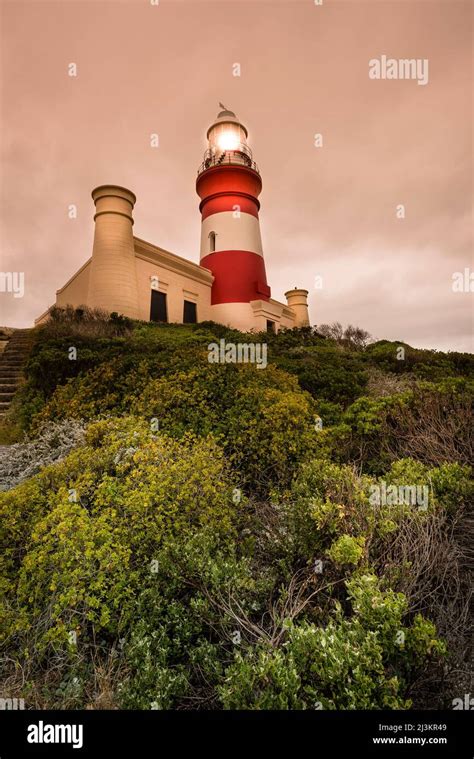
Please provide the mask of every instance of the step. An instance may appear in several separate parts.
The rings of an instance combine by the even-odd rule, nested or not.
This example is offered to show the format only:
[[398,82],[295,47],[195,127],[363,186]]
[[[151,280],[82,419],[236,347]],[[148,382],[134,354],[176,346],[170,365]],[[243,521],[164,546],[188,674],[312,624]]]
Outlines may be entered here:
[[0,403],[3,402],[10,402],[13,397],[14,397],[15,393],[16,392],[10,392],[6,393],[0,392]]
[[4,393],[10,393],[14,394],[18,388],[19,387],[17,384],[13,383],[6,383],[2,384],[0,380],[0,395]]

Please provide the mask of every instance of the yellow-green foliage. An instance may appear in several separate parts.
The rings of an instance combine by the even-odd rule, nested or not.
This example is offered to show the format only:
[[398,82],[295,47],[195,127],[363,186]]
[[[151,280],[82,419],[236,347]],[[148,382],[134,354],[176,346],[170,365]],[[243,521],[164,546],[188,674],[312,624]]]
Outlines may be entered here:
[[[383,514],[378,514],[369,503],[369,487],[375,480],[367,476],[359,476],[352,467],[338,465],[324,459],[315,459],[310,462],[302,465],[293,483],[290,499],[286,508],[289,529],[288,550],[295,552],[295,556],[311,561],[313,557],[331,549],[330,556],[337,563],[356,563],[362,555],[365,542],[370,543],[373,535],[379,530]],[[341,561],[343,556],[350,557],[347,562]]]
[[35,417],[34,430],[50,418],[90,418],[117,409],[145,419],[156,418],[163,433],[179,439],[187,431],[200,436],[214,435],[222,438],[222,445],[231,464],[241,473],[242,480],[263,491],[272,483],[288,485],[298,464],[309,457],[319,444],[318,433],[314,428],[315,406],[311,396],[300,388],[296,378],[271,365],[260,371],[255,365],[208,364],[206,353],[201,352],[199,360],[186,369],[155,377],[145,362],[124,374],[123,380],[118,382],[116,365],[105,364],[58,387],[41,413]]
[[150,381],[141,395],[130,406],[131,412],[150,418],[157,418],[163,431],[178,437],[188,429],[202,436],[211,432],[220,436],[229,461],[242,475],[244,480],[258,490],[268,483],[288,484],[298,464],[311,456],[317,445],[317,433],[314,428],[314,404],[310,396],[299,388],[296,378],[272,366],[262,370],[250,365],[201,365],[189,371]]
[[343,535],[331,545],[327,552],[330,559],[338,565],[343,565],[350,564],[357,565],[362,557],[364,552],[365,540],[364,536],[354,537],[347,535]]
[[53,640],[67,641],[67,632],[93,624],[96,630],[104,628],[118,633],[132,609],[134,596],[144,578],[149,578],[155,554],[170,542],[202,527],[210,527],[216,535],[230,538],[235,507],[232,498],[233,489],[221,451],[212,439],[196,439],[189,435],[179,442],[151,431],[148,422],[129,418],[99,422],[89,427],[86,445],[77,449],[60,463],[49,467],[31,480],[8,492],[0,494],[1,531],[5,583],[3,601],[4,635],[40,627],[41,634],[36,642],[40,647]]

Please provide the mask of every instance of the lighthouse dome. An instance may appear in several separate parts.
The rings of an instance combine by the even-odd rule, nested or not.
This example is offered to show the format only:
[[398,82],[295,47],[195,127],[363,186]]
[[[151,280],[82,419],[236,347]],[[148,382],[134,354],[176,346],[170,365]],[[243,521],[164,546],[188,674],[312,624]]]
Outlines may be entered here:
[[227,117],[231,117],[236,118],[236,114],[230,110],[224,109],[218,113],[217,119],[219,119]]
[[248,132],[246,127],[241,122],[233,111],[224,107],[222,103],[220,103],[221,110],[214,121],[207,130],[207,139],[211,142],[213,137],[223,133],[223,131],[237,135],[239,143],[246,143]]

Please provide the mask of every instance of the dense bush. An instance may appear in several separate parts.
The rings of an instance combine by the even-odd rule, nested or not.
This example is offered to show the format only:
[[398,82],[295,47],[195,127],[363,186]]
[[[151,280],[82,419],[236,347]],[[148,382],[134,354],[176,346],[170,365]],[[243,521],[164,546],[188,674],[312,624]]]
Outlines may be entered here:
[[278,649],[262,644],[235,656],[235,661],[226,671],[225,683],[220,690],[225,708],[251,709],[403,709],[411,705],[404,695],[406,691],[406,678],[412,670],[421,666],[432,653],[444,651],[443,645],[436,640],[434,626],[418,616],[410,627],[404,627],[402,619],[407,604],[404,597],[391,591],[382,592],[374,575],[360,575],[346,583],[353,610],[351,618],[344,618],[340,604],[324,628],[307,623],[295,624],[288,622],[286,642]]
[[[341,334],[337,326],[282,331],[279,335],[243,335],[214,323],[158,326],[66,310],[40,331],[27,368],[27,381],[17,400],[28,439],[11,448],[0,470],[4,491],[0,493],[0,628],[2,689],[39,708],[366,709],[447,706],[460,689],[470,693],[467,675],[469,582],[472,521],[472,361],[464,354],[440,354],[384,341],[368,345],[368,335],[354,328]],[[264,370],[245,364],[209,364],[206,347],[218,340],[268,343],[269,363]],[[399,346],[406,348],[403,362],[396,355]]]
[[474,433],[473,394],[463,381],[459,380],[452,383],[437,385],[423,382],[411,390],[381,397],[360,397],[345,411],[337,424],[323,431],[321,438],[326,454],[339,460],[355,462],[369,472],[381,473],[395,460],[408,456],[434,466],[447,462],[458,462],[469,465],[474,459]]

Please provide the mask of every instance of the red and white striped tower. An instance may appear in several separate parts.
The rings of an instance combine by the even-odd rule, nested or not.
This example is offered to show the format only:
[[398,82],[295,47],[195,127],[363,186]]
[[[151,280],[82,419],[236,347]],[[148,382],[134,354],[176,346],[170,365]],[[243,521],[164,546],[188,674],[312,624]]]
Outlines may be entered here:
[[269,301],[270,289],[267,284],[258,214],[260,206],[258,198],[262,188],[262,181],[247,141],[247,129],[237,118],[233,112],[227,109],[223,109],[209,128],[207,134],[209,145],[198,173],[196,189],[201,199],[200,208],[202,216],[201,249],[200,264],[211,270],[214,276],[211,298],[212,320],[246,330],[255,326],[254,310],[250,304],[254,301]]

